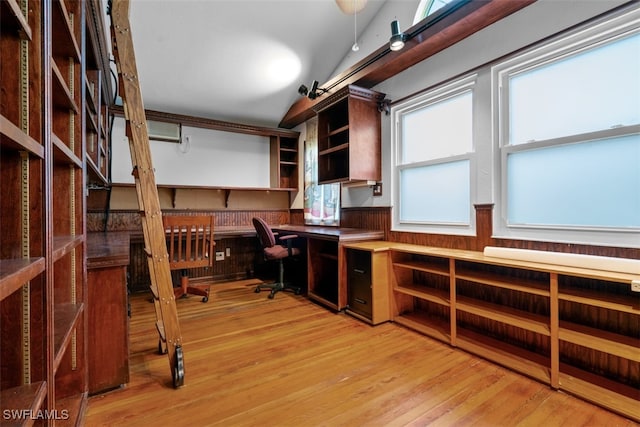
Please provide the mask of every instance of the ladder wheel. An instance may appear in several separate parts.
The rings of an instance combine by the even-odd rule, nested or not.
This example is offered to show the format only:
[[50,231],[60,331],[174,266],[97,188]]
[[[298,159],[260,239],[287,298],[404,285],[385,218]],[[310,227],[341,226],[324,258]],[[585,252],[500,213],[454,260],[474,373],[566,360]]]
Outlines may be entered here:
[[173,383],[175,389],[184,385],[184,363],[183,354],[181,346],[176,346],[175,351],[175,361],[173,369]]

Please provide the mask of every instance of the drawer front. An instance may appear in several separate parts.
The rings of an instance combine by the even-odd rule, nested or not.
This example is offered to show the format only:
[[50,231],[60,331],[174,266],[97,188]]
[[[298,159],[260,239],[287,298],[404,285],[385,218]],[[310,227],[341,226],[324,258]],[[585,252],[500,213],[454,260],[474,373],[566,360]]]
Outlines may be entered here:
[[347,269],[348,267],[347,300],[349,309],[370,319],[372,315],[372,295],[371,286],[372,282],[371,271],[371,255],[369,252],[356,250],[348,250]]

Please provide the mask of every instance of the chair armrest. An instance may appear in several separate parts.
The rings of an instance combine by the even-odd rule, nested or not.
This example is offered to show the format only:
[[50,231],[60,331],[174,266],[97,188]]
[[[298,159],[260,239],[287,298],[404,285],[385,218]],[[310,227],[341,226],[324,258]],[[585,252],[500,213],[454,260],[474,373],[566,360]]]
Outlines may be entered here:
[[282,241],[286,242],[287,245],[288,255],[290,258],[292,255],[292,240],[298,237],[297,235],[286,235],[284,236],[279,236],[279,240]]

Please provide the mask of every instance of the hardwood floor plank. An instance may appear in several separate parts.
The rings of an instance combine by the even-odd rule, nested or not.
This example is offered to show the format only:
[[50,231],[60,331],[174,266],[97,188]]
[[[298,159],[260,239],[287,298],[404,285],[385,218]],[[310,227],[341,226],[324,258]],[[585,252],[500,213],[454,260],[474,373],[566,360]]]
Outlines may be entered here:
[[144,294],[131,296],[130,347],[131,382],[124,388],[90,398],[85,421],[88,426],[196,425],[201,426],[446,426],[454,425],[495,426],[556,426],[635,425],[631,421],[457,349],[392,323],[386,323],[373,327],[343,313],[335,313],[300,296],[279,293],[274,300],[253,292],[253,281],[212,285],[209,303],[204,304],[196,297],[177,300],[185,359],[185,387],[174,389],[164,356],[157,354],[158,340],[154,327],[153,305]]

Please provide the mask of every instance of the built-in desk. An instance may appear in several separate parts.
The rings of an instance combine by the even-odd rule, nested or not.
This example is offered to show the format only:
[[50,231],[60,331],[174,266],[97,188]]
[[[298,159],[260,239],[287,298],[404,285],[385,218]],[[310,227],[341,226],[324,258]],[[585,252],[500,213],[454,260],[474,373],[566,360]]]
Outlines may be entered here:
[[87,233],[87,273],[88,295],[87,301],[88,323],[88,379],[89,393],[93,394],[121,386],[129,381],[129,343],[127,281],[127,269],[130,253],[129,232],[111,232],[107,233]]
[[336,310],[341,310],[347,307],[347,270],[346,253],[343,245],[358,241],[379,240],[383,238],[383,231],[377,231],[352,228],[343,228],[316,226],[290,225],[272,226],[274,231],[282,235],[293,234],[306,239],[307,244],[306,257],[307,265],[308,297]]

